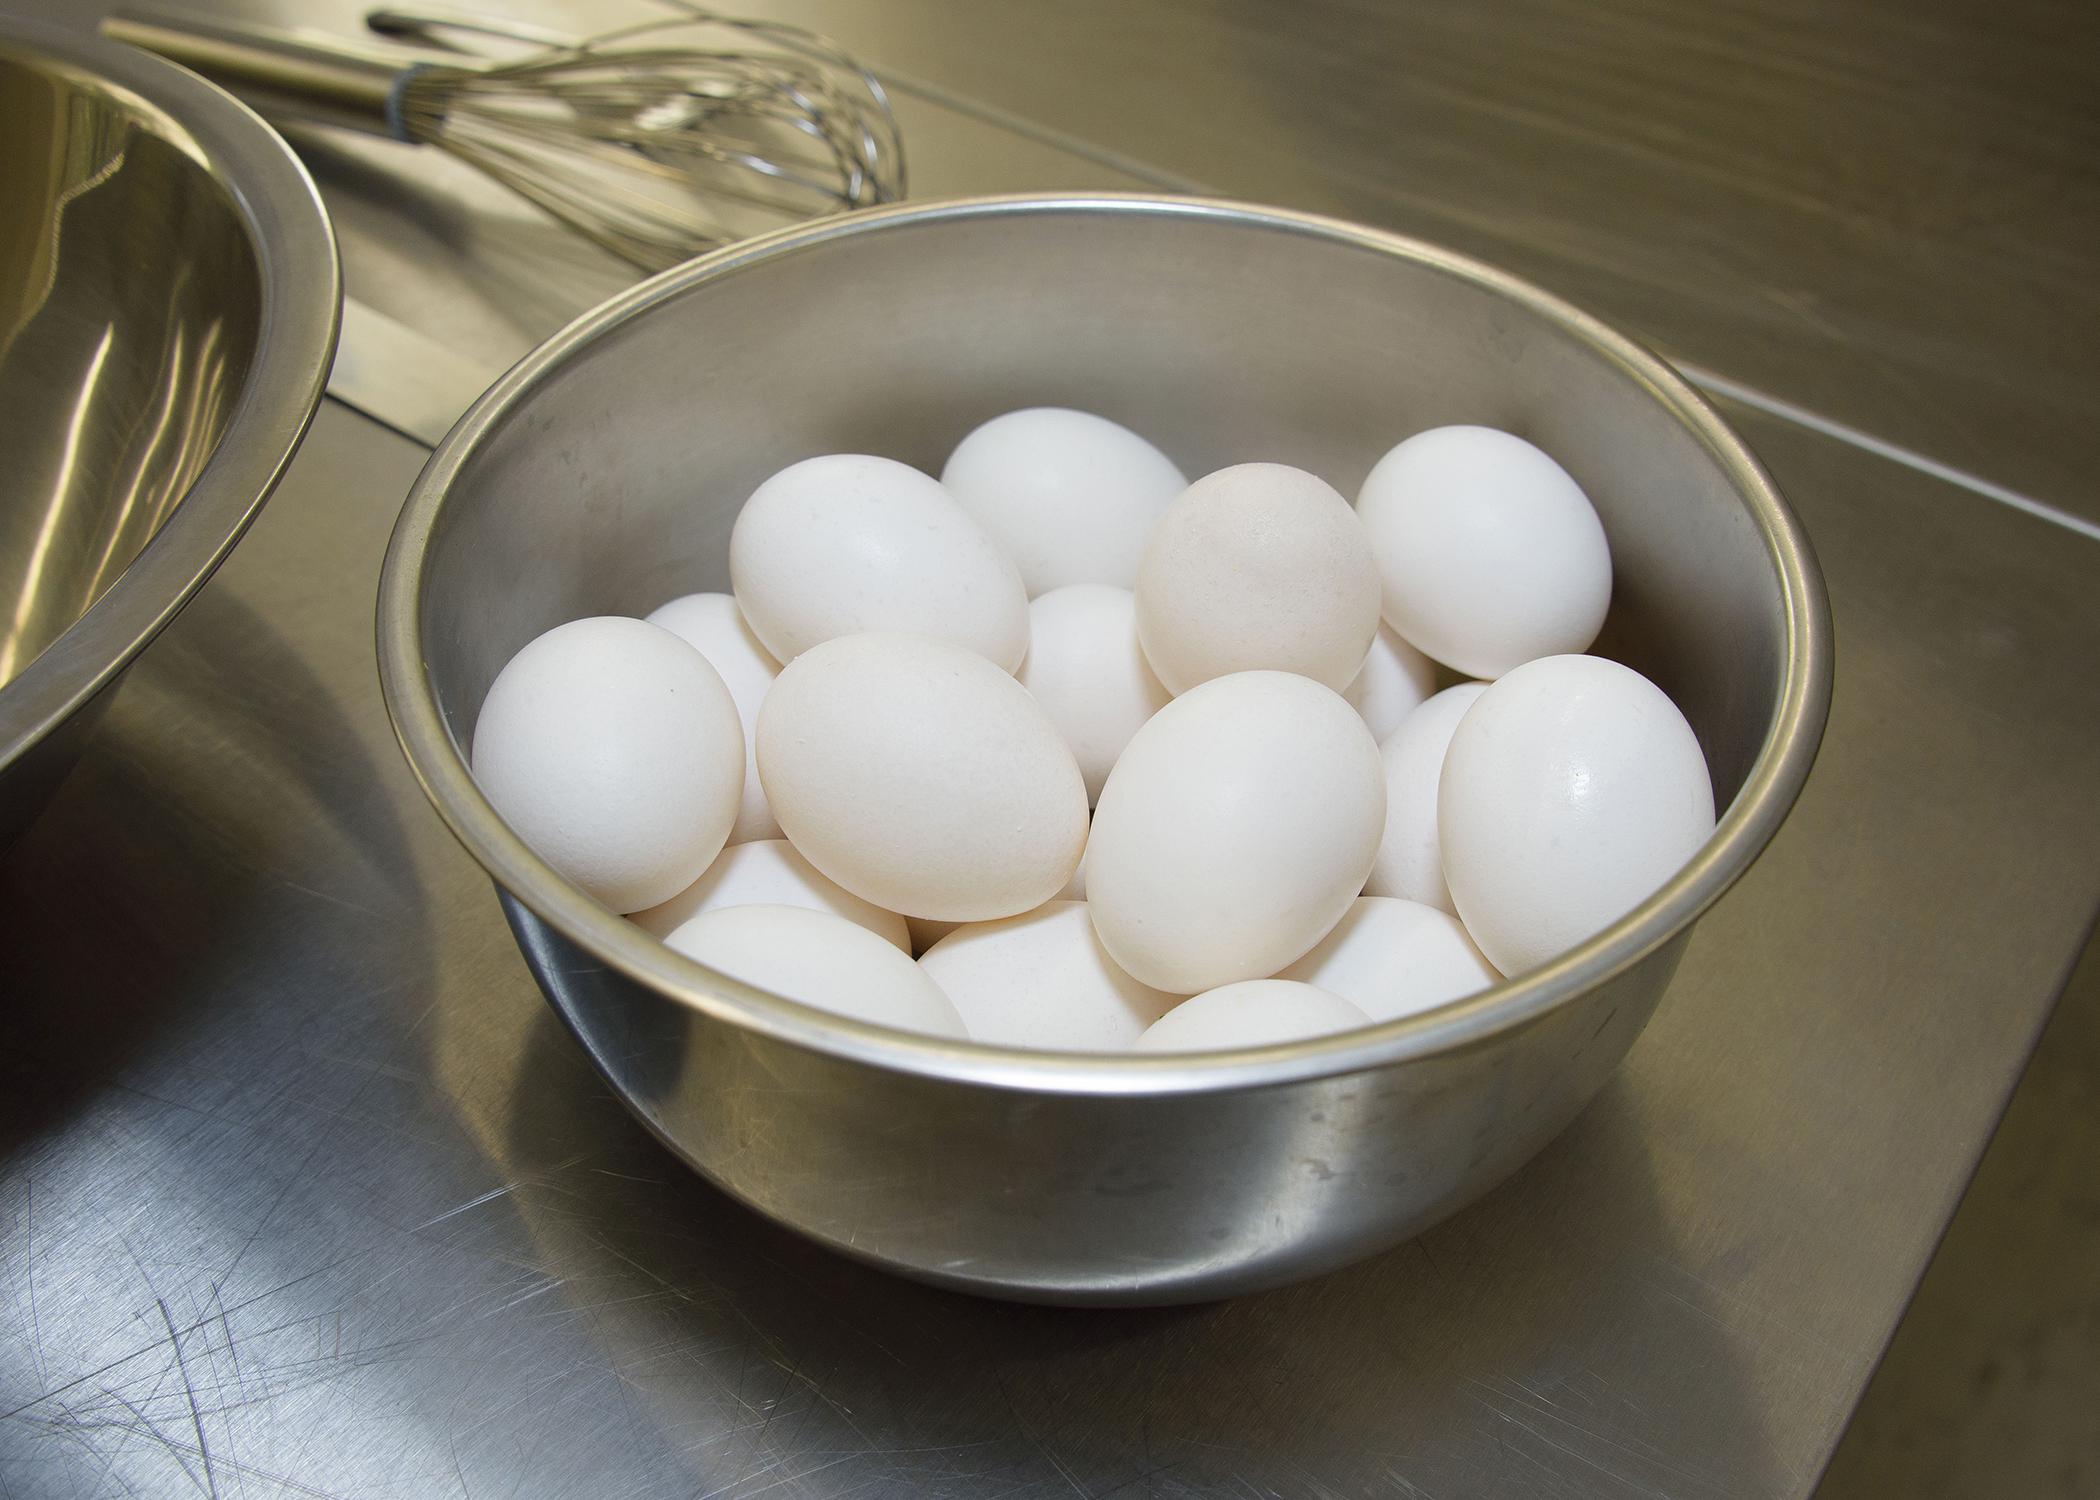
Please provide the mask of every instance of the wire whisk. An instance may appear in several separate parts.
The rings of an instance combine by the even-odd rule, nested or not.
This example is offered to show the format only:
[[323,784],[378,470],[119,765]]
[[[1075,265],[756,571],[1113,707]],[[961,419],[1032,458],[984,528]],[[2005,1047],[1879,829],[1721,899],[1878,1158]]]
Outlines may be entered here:
[[511,58],[485,61],[415,60],[351,43],[185,18],[112,17],[104,31],[205,72],[270,104],[319,107],[326,116],[436,147],[476,168],[614,255],[646,270],[663,269],[720,244],[779,224],[894,201],[906,188],[903,144],[888,95],[875,77],[825,38],[782,23],[729,17],[669,0],[678,13],[570,41],[437,14],[375,12],[373,26],[397,35],[464,28],[533,41],[531,49]]

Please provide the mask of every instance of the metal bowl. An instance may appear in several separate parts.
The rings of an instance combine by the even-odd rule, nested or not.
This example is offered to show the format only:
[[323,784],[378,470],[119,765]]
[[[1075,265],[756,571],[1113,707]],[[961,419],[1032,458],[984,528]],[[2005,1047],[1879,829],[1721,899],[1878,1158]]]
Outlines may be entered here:
[[[1320,218],[1207,201],[1097,196],[977,200],[874,212],[784,232],[661,275],[573,324],[512,371],[452,430],[409,495],[382,574],[378,626],[383,686],[405,753],[446,822],[493,876],[526,959],[555,1008],[638,1117],[710,1179],[761,1211],[847,1253],[947,1286],[1034,1300],[1103,1303],[1191,1301],[1284,1282],[1393,1245],[1475,1198],[1537,1152],[1605,1081],[1652,1013],[1697,918],[1754,860],[1790,808],[1816,753],[1831,685],[1827,605],[1808,543],[1757,463],[1722,422],[1663,362],[1582,313],[1491,268],[1407,239]],[[578,615],[644,612],[676,592],[727,587],[727,536],[740,501],[771,471],[814,452],[876,451],[936,470],[955,441],[989,415],[1031,403],[1090,407],[1148,434],[1191,472],[1259,458],[1301,465],[1350,492],[1387,446],[1420,427],[1467,419],[1516,429],[1557,455],[1596,500],[1614,547],[1617,592],[1604,646],[1665,686],[1700,733],[1725,815],[1701,854],[1638,911],[1549,966],[1428,1014],[1332,1038],[1207,1057],[1044,1055],[914,1037],[818,1012],[715,975],[589,901],[512,835],[473,785],[464,748],[485,689],[510,655],[540,631]]]
[[122,671],[206,580],[269,495],[318,405],[334,350],[341,287],[332,232],[311,180],[283,142],[242,104],[185,71],[125,47],[0,19],[0,322],[0,849],[32,819],[67,771]]

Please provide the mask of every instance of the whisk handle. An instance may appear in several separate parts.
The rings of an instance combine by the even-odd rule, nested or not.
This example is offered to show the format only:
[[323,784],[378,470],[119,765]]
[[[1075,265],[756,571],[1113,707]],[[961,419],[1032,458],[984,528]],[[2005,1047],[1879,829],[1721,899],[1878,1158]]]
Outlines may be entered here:
[[102,35],[149,51],[190,68],[230,88],[259,107],[329,120],[384,134],[401,135],[394,109],[399,80],[417,64],[396,54],[343,41],[189,16],[120,11],[101,21]]

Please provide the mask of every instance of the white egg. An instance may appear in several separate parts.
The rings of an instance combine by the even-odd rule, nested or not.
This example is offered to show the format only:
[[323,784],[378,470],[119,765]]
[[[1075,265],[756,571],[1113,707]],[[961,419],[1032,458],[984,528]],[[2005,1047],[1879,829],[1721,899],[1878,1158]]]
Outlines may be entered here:
[[837,636],[869,631],[909,632],[954,642],[1011,671],[1019,665],[1027,645],[1027,597],[1019,575],[988,532],[936,480],[899,462],[863,455],[829,455],[798,462],[768,479],[748,498],[731,531],[730,562],[735,599],[764,647],[783,663]]
[[1506,974],[1518,975],[1577,945],[1626,914],[1675,875],[1703,844],[1715,825],[1713,790],[1698,741],[1683,715],[1660,689],[1630,668],[1600,657],[1546,657],[1512,670],[1481,694],[1460,722],[1444,759],[1437,812],[1444,868],[1459,915],[1489,961]]
[[1436,664],[1397,635],[1390,626],[1381,621],[1361,670],[1342,693],[1357,710],[1377,740],[1383,741],[1396,731],[1407,716],[1435,692]]
[[1277,464],[1243,464],[1195,480],[1167,509],[1147,542],[1135,589],[1138,630],[1145,654],[1162,683],[1177,694],[1215,677],[1250,669],[1300,673],[1338,691],[1349,684],[1363,666],[1380,618],[1380,584],[1368,537],[1348,503],[1322,480],[1304,471]]
[[[911,938],[913,952],[922,956],[935,944],[965,924],[959,922],[907,917],[906,922]],[[1085,897],[1085,858],[1084,853],[1066,883],[1052,899],[1058,901],[1083,901]]]
[[504,821],[547,863],[617,913],[638,910],[665,900],[695,879],[723,848],[741,799],[744,753],[734,700],[721,678],[698,652],[667,630],[629,617],[593,617],[556,626],[523,647],[499,673],[481,704],[473,738],[472,769],[479,786]]
[[1464,714],[1486,689],[1487,683],[1460,683],[1437,694],[1418,707],[1380,747],[1386,777],[1387,809],[1384,833],[1365,890],[1366,895],[1399,898],[1432,906],[1449,913],[1456,913],[1445,878],[1438,835],[1437,802],[1444,757],[1451,738]]
[[837,638],[804,653],[778,676],[759,717],[758,762],[770,803],[788,836],[815,867],[857,896],[907,916],[953,921],[985,920],[1026,911],[1051,898],[1070,878],[1088,835],[1087,799],[1078,766],[1046,711],[1015,679],[972,651],[922,636],[875,633]]
[[1603,624],[1612,591],[1611,557],[1603,526],[1585,493],[1554,459],[1520,437],[1491,428],[1461,425],[1431,429],[1407,439],[1381,458],[1364,481],[1357,503],[1382,575],[1384,616],[1405,639],[1434,659],[1474,677],[1493,678],[1534,657],[1586,650]]
[[725,976],[814,1007],[866,1021],[951,1038],[968,1038],[969,1032],[951,1001],[915,962],[885,939],[834,913],[787,905],[742,905],[705,911],[680,926],[669,939],[673,947]]
[[1101,946],[1082,902],[1054,900],[1030,912],[995,921],[961,926],[929,949],[918,962],[957,1007],[975,1040],[999,1045],[1065,1051],[1122,1051],[1181,998],[1143,985],[1118,967]]
[[1133,595],[1126,589],[1105,585],[1081,584],[1058,588],[1035,599],[1030,606],[1030,645],[1017,677],[1042,704],[1074,752],[1092,802],[1129,739],[1171,697],[1148,666],[1137,639]]
[[1088,908],[1105,946],[1125,971],[1156,988],[1183,994],[1272,973],[1305,953],[1336,924],[1363,887],[1384,821],[1384,782],[1375,742],[1360,718],[1337,694],[1302,675],[1256,671],[1212,680],[1172,701],[1134,735],[1103,790],[1086,850]]
[[732,845],[724,849],[701,877],[668,901],[632,915],[631,920],[656,936],[670,938],[682,924],[705,911],[741,905],[788,905],[831,912],[868,929],[905,952],[911,952],[911,941],[904,918],[855,896],[821,874],[785,839],[776,838]]
[[942,471],[941,483],[983,524],[1015,562],[1031,597],[1080,582],[1131,587],[1151,525],[1188,483],[1178,467],[1152,444],[1120,425],[1091,413],[1059,408],[1034,408],[1008,413],[980,425],[957,446]]
[[1320,945],[1274,977],[1312,984],[1350,1001],[1376,1022],[1416,1014],[1493,986],[1501,979],[1454,916],[1412,901],[1362,897]]
[[1196,1052],[1276,1045],[1363,1027],[1372,1019],[1350,1001],[1309,984],[1283,979],[1259,979],[1225,984],[1182,1002],[1137,1037],[1132,1050],[1147,1052]]
[[729,838],[731,844],[779,838],[780,830],[767,805],[755,762],[755,726],[762,701],[779,669],[779,662],[764,648],[743,617],[731,594],[697,593],[672,600],[651,613],[646,620],[671,631],[699,651],[719,673],[734,699],[746,742],[746,765],[742,802]]

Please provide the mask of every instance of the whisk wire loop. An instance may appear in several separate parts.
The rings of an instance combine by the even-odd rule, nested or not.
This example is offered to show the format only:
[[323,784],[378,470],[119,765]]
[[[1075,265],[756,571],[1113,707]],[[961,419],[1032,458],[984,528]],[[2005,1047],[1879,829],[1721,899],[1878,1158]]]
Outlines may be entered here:
[[[490,63],[421,63],[402,72],[388,99],[388,124],[396,135],[434,145],[462,159],[617,256],[646,269],[660,269],[782,218],[806,218],[896,200],[905,190],[902,141],[887,93],[873,76],[824,39],[781,23],[733,18],[667,0],[678,13]],[[671,38],[708,28],[722,37],[721,46]]]

